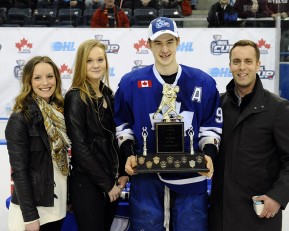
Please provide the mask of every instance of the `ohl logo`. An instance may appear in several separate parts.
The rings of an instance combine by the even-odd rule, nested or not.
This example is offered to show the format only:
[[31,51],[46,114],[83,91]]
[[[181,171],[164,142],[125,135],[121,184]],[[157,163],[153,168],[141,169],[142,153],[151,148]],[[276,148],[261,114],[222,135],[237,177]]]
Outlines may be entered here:
[[53,43],[52,44],[52,50],[55,51],[74,51],[76,50],[74,46],[76,44],[73,42],[55,42]]
[[178,47],[177,50],[179,52],[192,52],[193,50],[193,42],[181,42]]
[[147,41],[142,38],[142,39],[137,42],[139,43],[134,43],[134,47],[137,51],[136,54],[148,54],[148,48]]
[[208,73],[213,77],[232,77],[232,75],[229,68],[219,68],[215,67],[208,70],[210,71]]
[[20,39],[20,42],[16,43],[15,46],[18,50],[18,53],[23,53],[25,54],[30,53],[31,48],[33,47],[32,43],[29,43],[28,40],[27,41],[24,37],[21,41]]
[[71,75],[73,71],[70,67],[69,69],[68,66],[69,65],[63,64],[59,69],[61,76],[62,79],[71,79]]

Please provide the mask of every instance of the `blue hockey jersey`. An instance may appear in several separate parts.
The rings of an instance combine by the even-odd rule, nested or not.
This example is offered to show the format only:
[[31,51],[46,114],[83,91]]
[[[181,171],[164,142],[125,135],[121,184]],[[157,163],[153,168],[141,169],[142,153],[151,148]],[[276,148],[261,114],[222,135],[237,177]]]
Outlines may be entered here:
[[[153,116],[157,110],[163,97],[163,84],[165,83],[153,64],[152,65],[133,71],[125,75],[121,80],[118,86],[115,97],[115,112],[114,117],[117,128],[116,133],[120,146],[125,140],[130,139],[134,141],[136,154],[143,154],[143,144],[142,129],[147,127],[147,153],[155,153],[155,122],[162,122],[162,112],[158,113],[156,117]],[[178,86],[179,90],[177,94],[176,103],[176,113],[182,117],[184,122],[185,152],[190,152],[190,139],[188,135],[188,130],[192,127],[194,132],[193,145],[195,151],[202,150],[205,144],[210,143],[214,144],[218,147],[222,130],[222,111],[219,105],[219,93],[217,89],[215,80],[207,74],[201,70],[183,65],[179,65],[177,76],[172,86]],[[159,174],[160,179],[166,183],[172,190],[179,191],[187,190],[198,193],[206,189],[206,178],[195,173]]]

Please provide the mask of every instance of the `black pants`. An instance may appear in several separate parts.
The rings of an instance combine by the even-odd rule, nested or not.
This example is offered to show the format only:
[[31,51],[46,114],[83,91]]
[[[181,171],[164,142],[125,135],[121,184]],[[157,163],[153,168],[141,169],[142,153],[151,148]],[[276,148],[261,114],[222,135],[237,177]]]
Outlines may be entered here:
[[85,174],[73,170],[69,180],[69,185],[70,201],[72,205],[73,212],[74,212],[79,231],[109,231],[114,218],[115,213],[118,205],[118,201],[111,203],[108,196],[103,193],[97,186],[95,186]]
[[40,226],[40,231],[61,231],[61,230],[63,223],[64,219],[63,219],[53,222],[48,223]]

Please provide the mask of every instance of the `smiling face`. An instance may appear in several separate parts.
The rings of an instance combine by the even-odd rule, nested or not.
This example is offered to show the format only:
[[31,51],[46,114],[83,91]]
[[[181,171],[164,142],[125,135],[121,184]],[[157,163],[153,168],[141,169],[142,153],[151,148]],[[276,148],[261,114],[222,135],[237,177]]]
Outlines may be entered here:
[[220,5],[228,5],[229,4],[229,0],[220,0],[218,1],[222,4]]
[[172,35],[167,33],[161,35],[154,40],[149,43],[150,50],[151,50],[155,59],[155,63],[157,70],[161,73],[159,74],[169,75],[175,73],[176,73],[178,65],[176,61],[176,54],[177,48],[179,44],[179,39]]
[[42,98],[49,104],[50,98],[54,93],[56,88],[56,78],[54,73],[53,68],[50,64],[42,62],[39,63],[35,65],[31,81],[32,89],[35,94]]
[[94,47],[93,47],[89,54],[87,58],[87,64],[86,68],[87,73],[87,77],[90,81],[92,83],[94,82],[99,83],[105,75],[106,73],[107,65],[104,50],[101,48],[96,46]]
[[260,62],[261,61],[257,60],[255,49],[251,46],[237,46],[231,51],[230,66],[230,70],[233,76],[237,92],[241,97],[249,93],[253,90],[256,80],[256,74],[258,71],[260,67]]

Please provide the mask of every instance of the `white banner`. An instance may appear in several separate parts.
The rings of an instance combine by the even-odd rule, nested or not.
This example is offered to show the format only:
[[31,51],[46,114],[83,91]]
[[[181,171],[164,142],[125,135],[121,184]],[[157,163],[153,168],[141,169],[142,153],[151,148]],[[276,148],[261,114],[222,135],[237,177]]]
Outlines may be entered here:
[[[110,29],[74,28],[8,28],[2,27],[0,30],[0,75],[1,79],[0,92],[0,117],[8,117],[16,95],[19,93],[19,82],[24,64],[32,57],[36,55],[46,55],[52,58],[59,67],[63,81],[63,87],[64,93],[69,88],[73,74],[73,65],[76,51],[80,43],[87,39],[95,38],[101,40],[108,45],[107,51],[110,69],[110,83],[113,90],[116,90],[118,82],[124,74],[134,69],[139,68],[153,63],[153,57],[146,45],[147,41],[147,29],[143,28]],[[274,91],[275,65],[275,37],[276,33],[275,29],[269,28],[224,28],[220,29],[208,28],[180,28],[179,31],[181,39],[181,43],[178,49],[177,56],[178,62],[201,69],[215,78],[219,91],[224,93],[226,84],[231,80],[232,76],[229,70],[229,51],[232,45],[237,41],[241,39],[249,39],[254,41],[258,44],[261,51],[261,68],[259,73],[265,87],[272,92]]]

